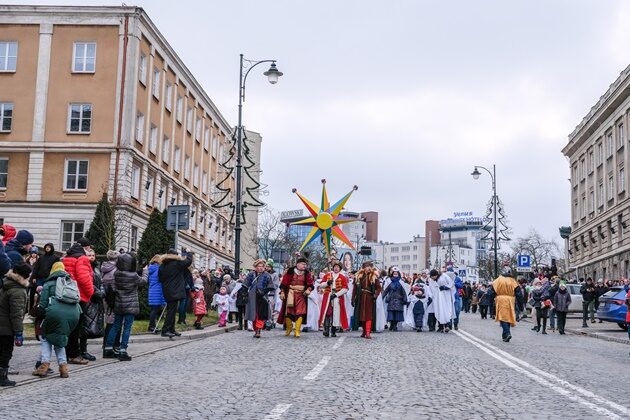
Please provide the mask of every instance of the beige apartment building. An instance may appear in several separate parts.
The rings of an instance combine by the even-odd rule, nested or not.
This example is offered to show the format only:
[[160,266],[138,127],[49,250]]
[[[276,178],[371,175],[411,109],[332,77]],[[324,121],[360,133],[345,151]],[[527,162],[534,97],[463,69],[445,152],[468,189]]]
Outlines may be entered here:
[[[145,12],[137,7],[90,7],[0,6],[0,217],[1,221],[32,230],[38,244],[52,242],[57,249],[65,250],[88,229],[98,201],[104,193],[117,205],[118,247],[136,249],[151,211],[156,208],[161,210],[171,204],[189,204],[192,210],[191,229],[180,233],[180,244],[196,251],[198,267],[233,264],[233,228],[229,223],[230,215],[210,207],[221,197],[215,186],[227,175],[220,165],[227,158],[232,128]],[[257,216],[249,214],[248,221]],[[233,176],[227,182],[234,184]]]
[[605,278],[616,279],[630,276],[630,191],[628,191],[628,171],[625,167],[625,162],[630,162],[630,145],[627,132],[630,114],[630,65],[620,75],[593,107],[569,136],[569,142],[561,152],[569,159],[571,175],[571,222],[572,232],[569,239],[569,259],[571,267],[577,268],[577,275],[581,277]]

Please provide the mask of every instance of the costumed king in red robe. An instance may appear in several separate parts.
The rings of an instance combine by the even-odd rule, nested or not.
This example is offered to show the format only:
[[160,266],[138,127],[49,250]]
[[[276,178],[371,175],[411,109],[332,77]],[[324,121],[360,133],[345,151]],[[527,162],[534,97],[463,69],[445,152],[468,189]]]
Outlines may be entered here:
[[294,337],[300,337],[301,325],[306,318],[308,305],[307,301],[308,295],[314,290],[314,280],[311,272],[307,270],[307,266],[308,262],[306,258],[301,257],[296,260],[296,266],[289,268],[282,278],[280,285],[282,303],[282,307],[277,319],[277,323],[286,325],[285,335],[289,336],[294,325]]
[[362,268],[356,275],[355,280],[355,285],[353,291],[353,299],[355,311],[354,314],[355,319],[359,321],[363,331],[361,336],[367,339],[371,338],[371,330],[376,318],[376,300],[381,291],[381,285],[379,279],[379,272],[374,267],[372,262],[368,261],[363,263]]
[[333,271],[326,274],[323,279],[322,284],[323,290],[322,303],[319,320],[319,325],[324,327],[323,335],[327,337],[331,336],[335,338],[338,327],[346,331],[349,327],[345,302],[345,296],[349,290],[347,277],[341,273],[342,267],[341,263],[337,261],[332,264]]

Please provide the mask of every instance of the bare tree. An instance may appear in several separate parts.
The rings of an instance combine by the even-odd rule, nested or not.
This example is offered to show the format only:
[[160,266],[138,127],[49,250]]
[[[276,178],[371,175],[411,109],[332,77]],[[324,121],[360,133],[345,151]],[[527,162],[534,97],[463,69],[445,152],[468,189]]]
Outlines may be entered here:
[[525,236],[515,240],[512,245],[512,249],[515,254],[525,254],[531,257],[533,267],[537,267],[545,265],[550,265],[552,258],[560,257],[562,253],[560,248],[556,241],[552,239],[546,239],[534,229],[531,229],[529,233]]

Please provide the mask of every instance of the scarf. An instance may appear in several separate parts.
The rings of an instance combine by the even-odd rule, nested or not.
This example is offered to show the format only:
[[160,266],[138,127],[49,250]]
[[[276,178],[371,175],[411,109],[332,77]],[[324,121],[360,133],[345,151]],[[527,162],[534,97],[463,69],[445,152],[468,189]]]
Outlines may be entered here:
[[400,277],[391,277],[391,282],[389,286],[390,287],[391,287],[393,291],[394,291],[398,290],[401,286],[400,279]]

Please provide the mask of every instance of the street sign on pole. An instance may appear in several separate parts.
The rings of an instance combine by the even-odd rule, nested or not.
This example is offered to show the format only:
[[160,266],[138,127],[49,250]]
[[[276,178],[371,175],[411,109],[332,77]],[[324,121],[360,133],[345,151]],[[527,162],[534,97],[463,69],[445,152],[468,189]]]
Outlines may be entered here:
[[461,269],[459,270],[458,271],[458,276],[462,278],[465,278],[466,276],[466,269]]
[[178,246],[178,231],[181,229],[185,230],[189,229],[190,213],[190,205],[179,205],[175,206],[167,206],[167,214],[166,229],[170,231],[175,231],[174,245],[174,249],[177,250]]
[[517,272],[531,272],[531,256],[527,255],[518,255],[517,258]]

